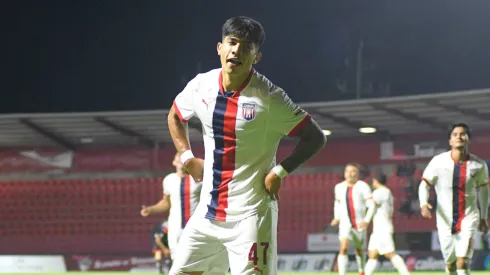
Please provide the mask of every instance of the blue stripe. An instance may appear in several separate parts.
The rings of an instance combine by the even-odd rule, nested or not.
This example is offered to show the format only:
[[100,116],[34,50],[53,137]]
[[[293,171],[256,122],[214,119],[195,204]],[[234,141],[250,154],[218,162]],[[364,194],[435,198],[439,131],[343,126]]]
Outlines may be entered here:
[[181,203],[181,228],[184,228],[185,226],[185,209],[185,183],[186,177],[185,177],[181,179],[180,191]]
[[211,201],[208,206],[208,211],[205,217],[208,219],[216,220],[216,209],[218,206],[218,199],[219,195],[218,188],[222,181],[223,162],[224,148],[224,122],[225,116],[228,100],[218,91],[218,96],[216,102],[215,108],[213,114],[212,125],[215,144],[215,148],[213,152],[214,157],[213,168],[213,188],[211,192]]
[[459,194],[460,190],[459,189],[460,173],[460,169],[461,165],[459,164],[455,164],[454,167],[452,184],[453,192],[453,215],[452,226],[451,230],[453,234],[456,233],[456,225],[459,219]]

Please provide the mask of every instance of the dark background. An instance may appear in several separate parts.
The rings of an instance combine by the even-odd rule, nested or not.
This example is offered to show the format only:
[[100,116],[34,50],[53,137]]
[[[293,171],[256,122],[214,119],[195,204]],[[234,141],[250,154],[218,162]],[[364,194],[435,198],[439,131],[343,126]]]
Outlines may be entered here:
[[[0,2],[0,22],[2,26],[1,61],[1,113],[154,109],[168,109],[174,97],[197,72],[203,72],[220,66],[215,45],[220,39],[221,26],[227,18],[237,15],[247,15],[259,20],[266,30],[267,39],[262,49],[264,57],[255,68],[285,90],[297,102],[338,100],[355,98],[355,76],[356,54],[361,41],[363,41],[363,73],[362,98],[443,92],[455,90],[490,87],[490,3],[486,1],[330,1],[308,0],[296,1],[260,0],[238,1],[135,1],[122,0],[62,1],[32,1],[10,0]],[[348,91],[342,93],[337,86],[345,82]]]

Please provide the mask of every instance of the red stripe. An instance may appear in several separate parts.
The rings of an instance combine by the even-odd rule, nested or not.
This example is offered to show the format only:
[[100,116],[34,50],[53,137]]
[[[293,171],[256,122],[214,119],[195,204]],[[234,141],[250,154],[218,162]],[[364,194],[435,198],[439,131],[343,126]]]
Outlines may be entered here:
[[216,221],[226,221],[226,214],[225,210],[228,206],[228,184],[232,179],[235,168],[236,140],[236,135],[235,131],[236,125],[236,119],[238,108],[238,97],[229,97],[224,119],[224,152],[222,158],[222,163],[223,167],[222,170],[221,183],[218,188],[218,206],[216,209]]
[[289,137],[293,137],[296,136],[297,132],[301,130],[306,124],[308,122],[311,120],[311,116],[308,114],[307,114],[302,121],[295,126],[289,133],[288,135]]
[[349,188],[348,189],[348,206],[350,210],[351,216],[350,214],[351,223],[354,229],[357,229],[356,218],[354,206],[353,197],[353,187]]
[[175,99],[173,103],[174,109],[179,118],[182,122],[188,122],[188,120],[185,120],[182,115],[175,101]]
[[185,213],[184,215],[185,219],[185,223],[186,225],[191,216],[191,195],[190,197],[191,189],[191,185],[190,176],[187,176],[185,180],[184,187]]
[[465,215],[466,203],[465,199],[466,191],[466,178],[467,166],[467,162],[465,161],[460,167],[460,174],[458,186],[459,191],[458,194],[458,220],[456,224],[456,231],[459,232],[461,231],[461,226],[463,218],[464,220]]

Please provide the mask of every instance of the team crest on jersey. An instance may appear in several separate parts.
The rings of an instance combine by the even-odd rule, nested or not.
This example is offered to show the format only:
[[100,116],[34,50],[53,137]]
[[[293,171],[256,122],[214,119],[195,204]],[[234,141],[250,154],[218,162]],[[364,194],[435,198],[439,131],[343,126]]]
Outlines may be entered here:
[[242,106],[242,117],[247,121],[252,121],[254,118],[255,120],[256,112],[256,104],[252,103],[243,103]]

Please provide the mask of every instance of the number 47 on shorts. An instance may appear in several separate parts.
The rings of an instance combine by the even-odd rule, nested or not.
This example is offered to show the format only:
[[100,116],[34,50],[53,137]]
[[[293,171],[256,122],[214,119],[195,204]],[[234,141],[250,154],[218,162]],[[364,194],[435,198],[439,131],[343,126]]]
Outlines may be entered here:
[[260,259],[258,256],[258,247],[257,243],[253,243],[253,244],[249,252],[248,259],[248,260],[253,262],[254,265],[257,265],[259,261],[260,260],[261,260],[263,265],[267,265],[267,251],[269,247],[269,242],[261,242],[260,245],[263,249],[262,257]]

